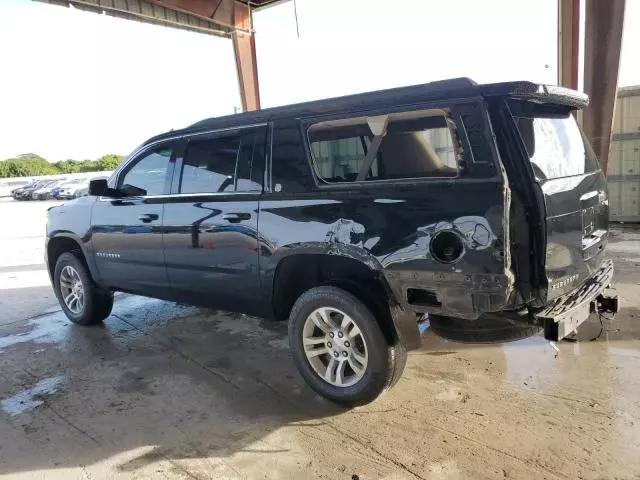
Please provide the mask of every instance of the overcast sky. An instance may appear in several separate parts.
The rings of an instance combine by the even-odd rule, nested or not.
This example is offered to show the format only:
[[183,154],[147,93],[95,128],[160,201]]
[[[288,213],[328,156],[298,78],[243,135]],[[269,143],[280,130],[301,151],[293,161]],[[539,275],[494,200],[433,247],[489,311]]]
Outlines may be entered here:
[[[240,105],[231,41],[186,31],[135,22],[24,0],[0,0],[0,159],[27,152],[39,153],[50,160],[96,158],[106,153],[126,154],[149,136],[174,128],[179,128],[203,118],[231,113]],[[298,37],[292,1],[257,12],[255,19],[258,62],[263,107],[467,75],[479,82],[525,79],[549,83],[556,82],[556,0],[430,0],[398,0],[394,2],[369,0],[297,0]],[[627,19],[620,76],[621,86],[640,84],[640,28],[640,0],[627,0]]]

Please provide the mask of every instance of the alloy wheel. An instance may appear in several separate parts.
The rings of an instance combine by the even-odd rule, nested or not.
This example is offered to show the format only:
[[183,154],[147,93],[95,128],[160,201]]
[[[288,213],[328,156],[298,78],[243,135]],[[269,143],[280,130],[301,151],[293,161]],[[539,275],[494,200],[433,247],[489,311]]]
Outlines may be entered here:
[[83,283],[77,271],[73,266],[67,265],[61,271],[59,280],[60,286],[60,291],[64,302],[68,309],[76,315],[82,313],[85,303],[85,295]]
[[355,321],[349,316],[340,310],[329,307],[322,307],[313,311],[306,320],[302,331],[303,339],[303,348],[309,363],[318,376],[331,385],[339,387],[348,387],[357,383],[363,376],[367,368],[368,352],[364,336]]

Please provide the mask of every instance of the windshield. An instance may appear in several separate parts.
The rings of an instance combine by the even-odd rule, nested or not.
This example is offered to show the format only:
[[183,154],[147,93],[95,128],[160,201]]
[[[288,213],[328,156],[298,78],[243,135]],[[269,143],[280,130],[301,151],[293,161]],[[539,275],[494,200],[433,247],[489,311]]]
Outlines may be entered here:
[[568,177],[597,171],[599,167],[594,153],[586,140],[574,118],[568,110],[560,111],[556,107],[552,107],[530,104],[526,105],[527,102],[513,102],[510,107],[530,159],[536,177],[540,180]]

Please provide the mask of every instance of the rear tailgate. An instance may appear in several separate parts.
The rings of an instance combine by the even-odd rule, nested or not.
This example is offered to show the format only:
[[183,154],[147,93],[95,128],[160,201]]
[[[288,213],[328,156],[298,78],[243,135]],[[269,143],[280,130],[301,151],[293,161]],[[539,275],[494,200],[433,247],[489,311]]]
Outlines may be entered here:
[[542,185],[546,205],[547,225],[547,240],[545,261],[548,284],[548,300],[556,298],[574,289],[581,284],[599,268],[608,238],[608,206],[605,181],[601,171],[573,177],[549,180]]
[[602,261],[608,235],[608,222],[609,214],[606,181],[593,152],[566,105],[540,104],[524,101],[511,101],[510,108],[528,155],[532,169],[543,194],[546,222],[545,273],[548,284],[547,301],[557,298],[579,286],[598,269]]

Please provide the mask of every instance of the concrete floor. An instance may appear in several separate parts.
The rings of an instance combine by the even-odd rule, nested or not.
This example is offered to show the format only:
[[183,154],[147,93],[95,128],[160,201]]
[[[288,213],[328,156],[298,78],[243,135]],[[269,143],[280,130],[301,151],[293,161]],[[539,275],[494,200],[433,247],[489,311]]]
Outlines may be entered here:
[[[1,238],[3,255],[10,245],[11,257],[0,257],[4,283],[0,283],[0,474],[9,478],[184,478],[209,479],[274,478],[368,479],[565,478],[640,479],[640,230],[617,231],[608,249],[617,266],[617,285],[624,308],[614,322],[605,321],[602,336],[593,342],[601,327],[597,317],[580,329],[578,343],[559,342],[559,355],[540,336],[502,345],[474,346],[444,341],[427,330],[423,348],[411,354],[403,378],[395,388],[370,405],[345,412],[313,394],[299,376],[289,358],[285,325],[221,312],[203,310],[135,296],[119,296],[112,316],[100,327],[84,328],[71,325],[59,311],[35,317],[34,310],[51,308],[53,295],[47,286],[28,286],[33,271],[38,272],[29,241],[18,239],[19,226],[14,223],[11,239]],[[45,208],[45,204],[1,202],[0,219],[24,219]],[[13,279],[19,286],[10,297],[4,294]],[[42,235],[42,223],[33,230]]]

